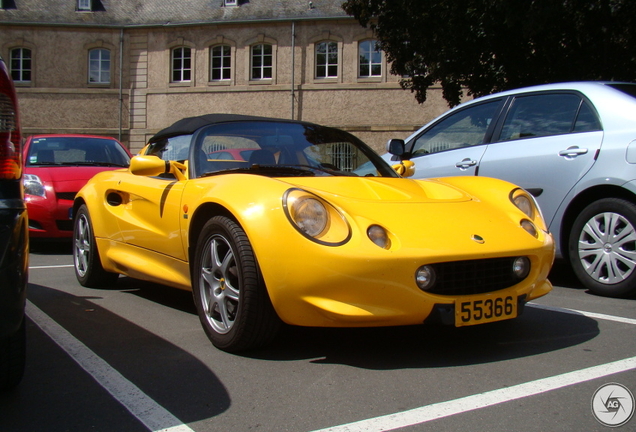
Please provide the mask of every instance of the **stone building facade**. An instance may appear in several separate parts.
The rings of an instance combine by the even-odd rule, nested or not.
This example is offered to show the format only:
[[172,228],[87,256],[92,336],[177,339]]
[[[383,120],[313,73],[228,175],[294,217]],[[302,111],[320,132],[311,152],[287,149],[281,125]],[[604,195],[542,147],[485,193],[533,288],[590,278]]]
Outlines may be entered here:
[[398,77],[391,75],[384,54],[375,50],[373,34],[343,12],[339,0],[0,0],[0,53],[10,66],[17,87],[24,134],[45,133],[93,133],[117,137],[135,153],[157,131],[183,117],[215,112],[236,113],[305,120],[349,130],[382,153],[387,139],[404,136],[447,109],[439,88],[431,89],[426,104],[418,105],[412,93],[401,88]]

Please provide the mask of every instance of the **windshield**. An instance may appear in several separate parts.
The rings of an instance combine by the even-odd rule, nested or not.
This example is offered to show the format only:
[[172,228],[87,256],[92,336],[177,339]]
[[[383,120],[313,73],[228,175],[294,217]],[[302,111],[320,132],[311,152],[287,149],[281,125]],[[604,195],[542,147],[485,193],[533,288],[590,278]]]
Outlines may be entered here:
[[194,134],[175,137],[151,145],[146,154],[155,154],[165,160],[180,160],[188,158],[192,178],[216,175],[231,172],[242,172],[277,177],[300,176],[374,176],[397,177],[395,171],[371,149],[354,136],[341,130],[307,124],[263,121],[219,123],[204,127]]
[[129,166],[130,158],[126,152],[118,142],[112,139],[103,138],[75,137],[42,137],[32,139],[26,159],[26,166],[104,166],[125,167]]

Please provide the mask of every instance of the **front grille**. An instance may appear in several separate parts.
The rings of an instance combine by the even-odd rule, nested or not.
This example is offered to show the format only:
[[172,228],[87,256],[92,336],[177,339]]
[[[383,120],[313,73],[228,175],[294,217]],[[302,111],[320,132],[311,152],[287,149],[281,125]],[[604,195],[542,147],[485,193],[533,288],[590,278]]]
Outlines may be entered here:
[[432,264],[436,274],[436,283],[434,287],[426,292],[451,296],[481,294],[504,289],[519,283],[521,280],[513,274],[512,270],[515,257],[462,261]]
[[60,200],[70,200],[70,201],[74,200],[75,196],[76,196],[77,192],[57,192],[56,195],[57,199]]
[[59,231],[73,231],[73,221],[71,220],[56,220],[56,225]]

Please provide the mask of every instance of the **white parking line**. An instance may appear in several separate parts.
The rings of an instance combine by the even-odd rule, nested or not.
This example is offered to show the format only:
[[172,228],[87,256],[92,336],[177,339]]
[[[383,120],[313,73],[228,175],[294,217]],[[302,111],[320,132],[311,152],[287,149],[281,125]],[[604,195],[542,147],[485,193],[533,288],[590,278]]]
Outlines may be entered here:
[[449,401],[434,404],[410,410],[320,430],[315,432],[357,432],[388,431],[419,424],[470,411],[542,393],[618,373],[636,369],[636,357],[622,360],[572,372],[496,390]]
[[[429,405],[405,411],[314,431],[312,432],[374,432],[389,431],[420,424],[450,416],[483,408],[577,384],[618,373],[636,369],[636,356],[626,359],[521,384],[453,400]],[[627,318],[535,304],[528,304],[528,306],[557,312],[581,315],[593,318],[636,325],[636,320]]]
[[46,269],[59,268],[63,268],[74,267],[73,263],[69,265],[58,265],[40,266],[30,266],[29,269]]
[[194,431],[157,403],[108,364],[32,303],[27,301],[26,309],[28,317],[54,341],[76,362],[133,415],[151,431],[174,432],[192,432]]
[[526,305],[535,308],[559,312],[586,316],[591,318],[604,320],[625,323],[629,324],[636,325],[636,319],[633,319],[609,315],[583,311],[576,310],[572,309],[562,308],[549,306],[532,303],[529,303]]

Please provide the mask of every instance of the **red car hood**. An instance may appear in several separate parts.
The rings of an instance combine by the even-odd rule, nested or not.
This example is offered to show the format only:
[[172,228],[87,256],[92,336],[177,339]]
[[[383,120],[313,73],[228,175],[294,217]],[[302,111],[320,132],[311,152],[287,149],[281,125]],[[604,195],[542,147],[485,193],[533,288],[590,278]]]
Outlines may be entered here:
[[37,175],[43,183],[52,184],[56,192],[76,192],[87,183],[88,180],[98,173],[104,171],[111,171],[119,168],[115,167],[71,166],[56,166],[52,167],[25,167],[25,173]]

